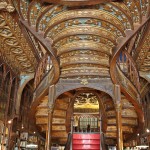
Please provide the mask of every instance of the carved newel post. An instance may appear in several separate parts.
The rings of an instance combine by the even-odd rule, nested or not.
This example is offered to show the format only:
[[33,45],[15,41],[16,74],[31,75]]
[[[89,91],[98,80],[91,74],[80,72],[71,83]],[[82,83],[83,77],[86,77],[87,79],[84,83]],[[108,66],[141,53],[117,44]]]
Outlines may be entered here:
[[48,102],[48,128],[46,134],[46,150],[50,150],[51,148],[51,136],[52,132],[51,134],[52,128],[52,116],[54,104],[55,92],[55,86],[53,85],[49,87],[49,91]]
[[120,87],[119,85],[115,85],[114,88],[115,103],[116,115],[116,120],[117,134],[117,150],[123,150],[123,142],[122,127],[122,107],[121,96]]

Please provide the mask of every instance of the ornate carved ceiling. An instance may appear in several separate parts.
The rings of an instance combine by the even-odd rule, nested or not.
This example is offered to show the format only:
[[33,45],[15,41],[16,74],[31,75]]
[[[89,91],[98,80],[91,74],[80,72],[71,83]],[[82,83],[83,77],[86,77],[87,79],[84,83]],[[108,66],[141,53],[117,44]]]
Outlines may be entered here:
[[[60,61],[61,72],[62,72],[61,76],[70,76],[70,74],[80,74],[81,72],[77,63],[85,62],[80,65],[83,72],[91,70],[91,74],[96,75],[101,73],[106,76],[109,76],[109,58],[112,52],[112,48],[117,45],[116,39],[121,36],[125,36],[125,30],[133,29],[135,24],[141,22],[142,16],[149,15],[148,4],[148,0],[143,0],[140,5],[139,1],[135,1],[125,0],[122,2],[116,0],[113,2],[115,0],[82,0],[78,1],[70,0],[54,0],[30,1],[22,0],[18,1],[14,0],[13,2],[16,9],[21,15],[20,17],[24,20],[28,20],[29,25],[36,28],[36,31],[45,32],[44,37],[47,38],[52,39],[54,48],[57,49],[57,53],[59,57]],[[16,68],[22,72],[32,72],[35,70],[36,62],[36,58],[35,54],[40,44],[35,40],[33,35],[28,31],[30,38],[35,45],[35,49],[29,47],[28,43],[23,36],[19,27],[13,17],[9,13],[3,12],[1,15],[1,22],[5,22],[6,25],[1,25],[1,29],[8,30],[13,35],[6,35],[9,37],[4,37],[4,33],[1,37],[1,42],[10,40],[8,41],[18,42],[13,45],[7,44],[2,44],[5,49],[0,51],[3,56],[12,67],[12,68]],[[150,67],[149,66],[149,59],[150,55],[148,51],[149,47],[149,36],[148,34],[143,43],[141,49],[140,56],[137,61],[139,65],[140,71],[148,72]],[[67,6],[51,5],[51,4],[58,4],[63,4],[71,6],[91,5],[100,4],[96,6],[92,6],[93,14],[89,6],[86,6],[82,12],[78,11],[80,10],[75,11],[71,8],[67,8]],[[81,49],[81,47],[84,47],[84,54],[80,52],[76,53],[76,49]],[[3,10],[10,11],[7,7],[6,3],[3,5],[1,5]],[[102,50],[105,57],[98,57],[99,54],[102,55]],[[78,58],[78,55],[83,55],[82,60]],[[90,60],[93,64],[88,64],[86,60]],[[96,66],[97,70],[97,73],[93,70]],[[99,48],[100,52],[96,52]],[[101,63],[97,60],[102,60]],[[20,16],[14,16],[18,18]],[[82,69],[83,67],[87,69]],[[13,50],[15,47],[15,51]],[[72,51],[71,53],[68,51]],[[7,20],[5,19],[10,18]]]
[[[59,63],[60,73],[60,77],[65,78],[74,78],[77,76],[82,78],[86,76],[87,78],[94,77],[110,77],[109,69],[110,63],[110,57],[113,57],[113,48],[118,44],[117,39],[121,37],[126,37],[126,30],[134,30],[135,25],[141,23],[143,19],[148,13],[148,1],[146,0],[141,2],[135,1],[126,0],[123,2],[114,2],[106,3],[109,1],[86,1],[86,4],[92,5],[90,3],[99,5],[79,7],[71,7],[60,5],[55,5],[55,3],[73,5],[73,6],[78,5],[78,1],[55,1],[49,0],[41,2],[49,2],[44,4],[38,1],[33,1],[21,0],[17,3],[19,4],[18,11],[20,13],[22,25],[31,31],[30,29],[34,30],[33,34],[37,37],[36,33],[42,37],[43,42],[45,39],[51,41],[52,50],[50,50],[50,53],[55,55],[55,60]],[[85,1],[80,1],[80,2],[85,4]],[[46,40],[45,43],[49,43]]]
[[140,52],[137,62],[139,69],[141,72],[145,72],[146,74],[146,72],[150,74],[150,24],[149,22],[149,27],[148,27],[146,35],[145,35],[143,43],[141,43],[140,50]]
[[71,6],[76,6],[89,5],[93,5],[103,3],[114,1],[120,1],[118,0],[42,0],[42,2],[52,3],[57,4],[61,4]]
[[97,98],[96,95],[95,95],[92,93],[83,93],[79,95],[75,98],[74,107],[76,113],[76,109],[95,109],[99,111],[99,103]]
[[[31,49],[20,28],[16,18],[14,14],[11,14],[7,12],[9,10],[6,6],[6,11],[5,11],[4,7],[1,7],[2,11],[4,9],[4,11],[0,12],[0,55],[3,60],[4,61],[9,64],[10,67],[17,73],[31,73],[35,71],[35,66],[36,68],[37,63],[36,59]],[[1,2],[0,4],[2,4]],[[3,4],[5,4],[4,2]]]
[[31,47],[29,46],[28,42],[22,32],[23,32],[20,27],[17,20],[19,16],[16,14],[15,9],[15,8],[11,2],[12,1],[8,1],[4,0],[0,2],[0,56],[2,60],[10,66],[15,73],[30,73],[34,72],[37,65],[37,61],[35,57]]

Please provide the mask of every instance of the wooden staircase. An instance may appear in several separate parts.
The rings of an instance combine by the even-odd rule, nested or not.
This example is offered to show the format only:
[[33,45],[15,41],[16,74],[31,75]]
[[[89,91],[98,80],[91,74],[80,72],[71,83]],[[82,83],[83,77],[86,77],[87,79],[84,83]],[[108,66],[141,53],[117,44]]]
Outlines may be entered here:
[[[45,49],[50,54],[52,62],[53,70],[51,80],[46,79],[43,85],[50,84],[45,87],[47,88],[51,84],[56,84],[59,79],[65,79],[66,81],[69,79],[82,79],[111,78],[113,83],[120,85],[121,91],[124,95],[121,100],[122,104],[122,127],[124,140],[127,140],[133,133],[137,135],[136,128],[141,128],[143,117],[142,110],[140,106],[139,90],[140,88],[138,70],[130,53],[127,43],[131,43],[130,47],[134,41],[130,41],[140,30],[147,22],[146,14],[148,14],[147,9],[139,9],[141,4],[143,8],[147,6],[147,1],[137,1],[139,2],[132,1],[129,3],[128,1],[116,3],[110,3],[103,5],[93,6],[89,9],[70,9],[69,7],[56,5],[48,6],[44,5],[38,1],[32,1],[32,2],[24,0],[25,1],[19,1],[19,11],[21,18],[20,20],[22,24],[28,31],[28,35],[32,37],[33,43],[37,40],[40,47]],[[54,109],[52,121],[52,140],[63,144],[67,139],[67,133],[68,135],[71,120],[69,120],[68,109],[70,103],[68,95],[68,99],[66,98],[56,99]],[[117,135],[115,102],[109,97],[103,100],[107,117],[107,127],[105,136],[106,138],[106,144],[111,144],[108,142],[112,141],[112,144],[116,144]],[[41,101],[38,105],[36,113],[36,124],[42,127],[42,131],[46,131],[48,119],[47,111],[48,101],[47,99]],[[40,69],[47,65],[41,65],[42,67],[39,67],[39,71],[36,78],[40,77],[38,83],[43,80],[43,76],[39,72],[43,73],[44,72]],[[42,93],[41,86],[36,93]],[[71,85],[74,90],[76,86]],[[137,10],[140,12],[137,14]],[[123,51],[124,49],[124,53],[120,53]],[[82,83],[87,85],[88,83]]]
[[72,142],[73,146],[73,150],[100,150],[100,134],[92,133],[94,134],[90,133],[92,134],[89,133],[85,134],[77,134],[79,133],[75,134],[77,133],[73,134],[73,140]]
[[[67,121],[67,117],[66,117],[69,104],[69,102],[68,98],[64,98],[62,99],[57,99],[54,107],[52,123],[52,139],[53,143],[62,144],[66,143],[68,134],[67,131],[66,127]],[[41,128],[44,133],[47,129],[48,117],[48,96],[45,96],[41,101],[41,102],[37,108],[36,115],[36,124],[41,127]],[[68,130],[70,130],[69,128]]]
[[[124,140],[127,140],[128,136],[132,134],[137,126],[138,126],[138,117],[134,107],[124,96],[121,97],[122,109],[122,124],[123,136]],[[105,136],[105,140],[106,144],[110,145],[111,144],[115,144],[115,142],[117,138],[116,118],[116,112],[114,103],[111,98],[107,98],[107,96],[104,101],[103,101],[105,109],[107,116],[107,127]]]
[[[63,145],[67,142],[67,138],[68,134],[71,130],[71,120],[71,114],[69,110],[70,108],[74,109],[68,105],[72,104],[71,103],[69,99],[65,96],[64,98],[60,99],[56,99],[52,118],[52,142],[55,143],[63,144]],[[138,126],[138,117],[134,107],[126,98],[126,97],[122,95],[121,99],[122,107],[122,124],[123,136],[124,140],[127,140],[135,131]],[[111,97],[107,95],[104,95],[102,99],[107,118],[107,126],[105,136],[105,144],[109,145],[112,144],[112,145],[116,144],[117,137],[116,118],[115,104]],[[86,133],[88,134],[74,134],[73,137],[73,147],[77,149],[88,147],[91,143],[93,146],[91,147],[97,147],[98,142],[97,139],[99,138],[99,134],[95,135],[96,134],[90,134]],[[41,128],[44,133],[47,129],[48,117],[48,107],[47,109],[48,103],[48,98],[47,96],[43,98],[43,99],[37,108],[36,115],[36,124],[41,127]],[[79,144],[78,146],[76,145]]]

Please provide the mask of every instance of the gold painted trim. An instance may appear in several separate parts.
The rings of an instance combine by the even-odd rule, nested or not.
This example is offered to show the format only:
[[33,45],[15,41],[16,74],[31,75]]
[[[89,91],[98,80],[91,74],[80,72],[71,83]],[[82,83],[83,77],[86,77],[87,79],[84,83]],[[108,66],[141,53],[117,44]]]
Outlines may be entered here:
[[78,50],[93,50],[108,54],[109,55],[113,54],[112,53],[112,48],[102,43],[95,42],[86,40],[81,40],[79,41],[71,42],[63,45],[57,49],[57,53],[58,53],[57,55],[59,56],[64,53],[71,51]]

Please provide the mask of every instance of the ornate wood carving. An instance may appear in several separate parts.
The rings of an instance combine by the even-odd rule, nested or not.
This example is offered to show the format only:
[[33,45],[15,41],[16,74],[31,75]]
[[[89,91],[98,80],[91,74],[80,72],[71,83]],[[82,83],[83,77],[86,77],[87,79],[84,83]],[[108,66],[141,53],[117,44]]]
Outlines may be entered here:
[[13,5],[6,2],[0,2],[0,11],[3,10],[1,11],[6,11],[10,13],[15,11],[15,9]]
[[72,6],[76,6],[89,5],[93,5],[103,3],[115,1],[120,1],[118,0],[82,0],[78,1],[74,0],[42,0],[43,4],[44,2],[49,3],[60,4]]
[[3,56],[6,59],[4,59],[11,67],[11,68],[15,69],[16,72],[25,72],[30,73],[34,71],[35,69],[36,63],[37,63],[31,50],[27,42],[23,36],[22,32],[18,25],[18,24],[15,20],[10,14],[2,12],[0,16],[1,23],[0,24],[1,28],[0,31],[0,35],[1,39],[0,42],[3,48],[2,47],[1,52]]
[[94,80],[90,79],[86,80],[89,82],[86,84],[82,83],[82,80],[77,80],[61,79],[56,86],[56,97],[63,93],[67,91],[71,91],[70,90],[79,88],[83,87],[87,88],[86,87],[102,91],[108,93],[112,98],[113,96],[113,86],[110,79],[108,78],[102,78],[104,79]]

